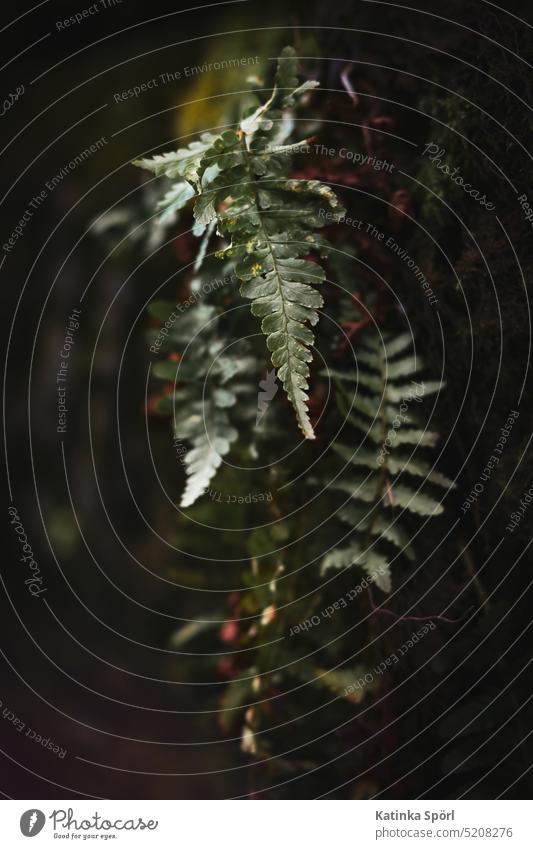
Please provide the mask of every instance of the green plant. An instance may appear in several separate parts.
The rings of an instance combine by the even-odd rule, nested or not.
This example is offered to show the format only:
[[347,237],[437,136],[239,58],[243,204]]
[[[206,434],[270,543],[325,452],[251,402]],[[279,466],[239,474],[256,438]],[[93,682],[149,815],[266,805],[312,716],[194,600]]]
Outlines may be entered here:
[[324,203],[340,211],[340,204],[333,191],[316,180],[288,180],[291,161],[289,155],[300,144],[285,144],[293,127],[288,112],[295,100],[317,85],[314,81],[298,85],[293,51],[286,50],[279,63],[274,89],[269,99],[241,120],[238,130],[228,129],[218,135],[204,134],[185,149],[137,161],[137,165],[169,178],[180,177],[158,205],[167,214],[182,208],[194,194],[195,235],[210,236],[212,224],[216,222],[217,234],[228,242],[219,255],[235,261],[235,272],[241,283],[241,295],[252,300],[252,313],[262,319],[261,327],[279,377],[294,408],[299,426],[306,438],[315,438],[307,411],[310,349],[315,339],[309,326],[318,323],[318,311],[323,305],[323,298],[312,286],[324,281],[324,269],[317,261],[306,258],[308,254],[324,252],[324,243],[315,232],[325,224],[319,213]]
[[[166,182],[156,209],[161,225],[193,210],[192,234],[199,242],[188,285],[193,304],[174,315],[174,302],[155,302],[150,315],[169,327],[159,351],[167,358],[154,364],[154,375],[166,382],[166,393],[157,401],[157,411],[173,417],[174,435],[190,445],[184,456],[187,480],[181,504],[201,511],[201,497],[216,474],[227,480],[223,457],[239,462],[258,457],[269,470],[262,475],[278,493],[268,506],[268,520],[247,535],[242,547],[252,563],[242,576],[247,588],[230,601],[235,630],[229,683],[222,704],[222,725],[226,730],[241,721],[243,750],[258,757],[276,757],[274,773],[313,769],[318,759],[291,694],[305,687],[313,715],[327,703],[329,715],[342,725],[354,717],[354,709],[377,689],[369,684],[355,695],[348,685],[380,658],[363,635],[360,651],[349,651],[343,636],[350,621],[342,613],[329,624],[334,637],[325,641],[318,630],[306,629],[299,642],[286,639],[298,622],[319,618],[321,608],[331,602],[331,573],[345,592],[366,574],[365,592],[357,593],[359,607],[374,612],[372,585],[387,594],[418,561],[416,540],[428,520],[442,512],[442,497],[454,484],[430,464],[438,434],[428,428],[427,399],[442,391],[442,380],[429,379],[415,341],[387,302],[382,289],[359,277],[354,283],[354,242],[342,223],[345,208],[332,188],[315,177],[316,163],[307,163],[299,177],[293,174],[303,143],[291,141],[296,123],[316,133],[318,120],[309,114],[309,101],[316,82],[297,83],[295,51],[284,49],[270,97],[246,110],[237,127],[205,134],[182,149],[135,162]],[[256,338],[258,317],[270,356],[305,439],[300,449],[281,464],[274,461],[292,426],[279,404],[276,417],[267,412],[258,428],[257,396],[264,367],[264,350]],[[313,344],[327,364],[311,372]],[[294,498],[302,491],[307,499],[305,511],[294,510]],[[228,281],[224,286],[212,286],[213,278]],[[321,457],[330,442],[327,464]],[[251,315],[242,307],[251,299]],[[181,646],[188,633],[175,637]],[[328,238],[321,232],[328,221]]]
[[349,545],[330,551],[323,562],[323,571],[359,564],[373,577],[376,584],[386,593],[391,589],[390,560],[403,554],[410,560],[415,559],[409,536],[402,526],[402,511],[408,511],[423,518],[440,514],[444,508],[434,495],[422,490],[443,488],[446,492],[455,484],[418,457],[421,449],[434,447],[438,438],[437,434],[426,429],[422,419],[415,408],[426,397],[442,389],[441,381],[426,382],[413,380],[423,369],[422,357],[414,351],[412,337],[406,333],[390,337],[373,333],[357,351],[358,373],[338,371],[330,372],[335,381],[339,407],[347,422],[363,434],[363,441],[355,451],[356,437],[349,446],[338,441],[331,446],[345,463],[348,470],[329,484],[348,495],[350,501],[339,510],[339,518],[352,528]]

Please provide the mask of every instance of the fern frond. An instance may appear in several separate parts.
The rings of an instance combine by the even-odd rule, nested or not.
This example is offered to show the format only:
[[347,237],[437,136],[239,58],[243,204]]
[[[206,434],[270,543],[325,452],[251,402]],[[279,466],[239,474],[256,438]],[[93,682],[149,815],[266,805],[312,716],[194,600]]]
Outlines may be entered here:
[[323,299],[315,287],[325,279],[324,268],[309,254],[324,252],[324,243],[315,232],[325,225],[324,206],[341,211],[339,200],[331,189],[315,180],[289,180],[290,145],[283,145],[292,126],[287,111],[303,93],[318,85],[312,81],[298,85],[296,56],[291,48],[286,48],[279,60],[274,89],[269,99],[241,120],[238,130],[226,130],[218,136],[206,134],[183,150],[137,161],[137,165],[172,178],[179,176],[190,183],[196,194],[194,216],[200,230],[216,221],[217,231],[229,244],[221,254],[236,260],[236,274],[241,282],[241,294],[252,301],[251,311],[259,320],[278,376],[295,411],[298,424],[306,438],[313,439],[314,434],[307,408],[312,344],[314,337],[311,327],[317,324]]
[[[387,593],[391,588],[391,561],[402,555],[413,561],[414,553],[410,544],[410,533],[403,527],[405,511],[423,517],[435,516],[443,512],[441,500],[421,489],[421,484],[428,484],[447,491],[454,486],[453,482],[417,458],[400,454],[396,449],[403,444],[412,445],[416,451],[434,446],[439,435],[425,429],[417,408],[424,397],[426,384],[422,381],[404,382],[422,369],[422,361],[412,350],[413,341],[409,334],[382,337],[375,333],[357,353],[359,372],[326,372],[333,378],[339,410],[347,422],[363,434],[363,444],[358,438],[356,450],[345,444],[335,443],[333,449],[351,469],[361,470],[361,475],[340,473],[330,486],[347,494],[350,498],[338,511],[339,520],[353,528],[347,546],[330,551],[323,560],[322,570],[359,565],[372,574],[377,585]],[[431,392],[439,391],[442,384],[434,380],[428,385]],[[417,487],[409,482],[409,478],[415,479]],[[374,573],[379,565],[380,571],[377,578]]]
[[[252,313],[262,320],[261,327],[266,336],[272,362],[296,413],[298,423],[306,439],[315,437],[307,411],[309,367],[314,336],[310,328],[318,322],[318,310],[323,306],[323,297],[312,287],[322,282],[325,276],[323,268],[307,256],[317,243],[313,230],[321,226],[320,202],[336,207],[339,203],[331,190],[315,181],[287,181],[288,159],[276,153],[265,155],[268,133],[263,131],[258,142],[259,127],[253,130],[254,124],[241,124],[249,129],[251,140],[241,128],[240,147],[229,161],[222,157],[221,174],[211,185],[211,191],[216,193],[216,199],[209,198],[210,207],[223,202],[227,205],[223,215],[219,217],[219,232],[231,243],[226,253],[237,258],[236,273],[241,281],[241,294],[252,301]],[[228,182],[227,170],[237,172]],[[205,214],[205,206],[200,197],[201,215]],[[254,157],[256,150],[260,152],[260,158]]]

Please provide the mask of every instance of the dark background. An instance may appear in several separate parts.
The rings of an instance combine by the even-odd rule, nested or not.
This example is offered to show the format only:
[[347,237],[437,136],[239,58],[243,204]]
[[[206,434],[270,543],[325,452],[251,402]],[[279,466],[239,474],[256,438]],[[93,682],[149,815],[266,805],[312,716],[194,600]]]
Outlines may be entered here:
[[[339,69],[346,60],[361,60],[355,79],[387,100],[398,134],[424,142],[430,120],[412,109],[444,119],[443,91],[408,75],[417,74],[468,94],[527,144],[532,114],[522,103],[453,57],[477,62],[531,104],[529,82],[508,51],[531,57],[529,27],[485,3],[428,5],[423,8],[462,22],[462,27],[397,8],[364,3],[248,3],[208,5],[183,13],[164,3],[140,4],[127,0],[59,33],[54,23],[89,4],[51,1],[7,26],[25,7],[4,8],[2,91],[5,97],[23,83],[26,93],[2,119],[2,244],[12,231],[33,196],[74,157],[103,134],[109,142],[66,177],[38,209],[1,268],[6,350],[9,333],[6,392],[6,452],[12,496],[47,585],[46,601],[31,598],[23,582],[16,539],[7,520],[3,567],[0,697],[4,708],[69,752],[63,760],[18,733],[6,718],[0,722],[2,793],[11,797],[218,798],[248,793],[247,760],[236,741],[225,741],[214,714],[220,692],[211,669],[194,657],[173,653],[171,637],[185,619],[220,611],[233,580],[179,550],[194,551],[200,541],[160,492],[145,434],[146,304],[158,289],[172,297],[183,249],[172,244],[142,263],[140,252],[113,251],[87,230],[92,220],[129,192],[135,200],[143,178],[130,161],[217,122],[219,100],[239,88],[239,75],[209,73],[159,87],[125,103],[114,103],[113,94],[166,72],[233,56],[260,55],[265,64],[292,40],[311,51],[307,69],[331,88],[339,88]],[[480,648],[441,693],[430,696],[397,734],[380,740],[381,755],[394,751],[389,772],[374,774],[375,750],[368,754],[369,785],[342,791],[341,795],[377,793],[424,753],[429,759],[387,795],[415,797],[442,774],[435,798],[454,797],[483,777],[482,795],[528,796],[531,716],[529,545],[531,516],[526,515],[518,533],[498,547],[506,521],[530,483],[531,406],[526,394],[511,445],[490,492],[493,501],[505,492],[495,520],[487,500],[457,533],[472,542],[462,568],[465,574],[495,551],[472,595],[492,601],[422,685],[430,693],[442,674],[482,643]],[[521,258],[526,286],[519,280],[508,250],[472,216],[468,222],[483,242],[502,302],[495,304],[485,268],[469,255],[463,233],[420,202],[420,217],[445,246],[462,277],[472,311],[473,330],[437,259],[430,256],[447,326],[449,403],[441,426],[445,433],[461,415],[446,463],[453,472],[476,442],[470,470],[465,471],[457,503],[475,482],[525,379],[529,339],[530,231],[507,188],[478,160],[469,163],[497,204]],[[433,730],[409,749],[410,735],[432,717],[443,699],[452,704],[477,677],[481,710],[465,752],[482,745],[486,756],[466,775],[454,772],[454,745],[436,757]],[[527,194],[532,169],[513,143],[459,104],[447,120],[459,122]],[[67,319],[89,283],[69,372],[69,416],[63,456],[56,428],[55,374]],[[150,433],[154,464],[168,493],[177,501],[183,482],[166,421],[152,420]],[[406,305],[424,337],[424,306],[407,291]],[[465,371],[473,338],[477,354],[464,405]],[[312,788],[315,795],[336,785],[327,771]],[[507,4],[506,12],[529,19],[528,3]],[[199,547],[216,555],[222,542],[213,534]],[[466,703],[455,727],[465,729],[470,709]],[[431,358],[433,339],[425,335],[423,344]],[[500,39],[509,49],[497,49],[490,39]],[[453,738],[453,721],[442,739]],[[286,796],[306,793],[293,786]],[[493,389],[488,419],[481,427]],[[404,68],[404,77],[386,69]]]

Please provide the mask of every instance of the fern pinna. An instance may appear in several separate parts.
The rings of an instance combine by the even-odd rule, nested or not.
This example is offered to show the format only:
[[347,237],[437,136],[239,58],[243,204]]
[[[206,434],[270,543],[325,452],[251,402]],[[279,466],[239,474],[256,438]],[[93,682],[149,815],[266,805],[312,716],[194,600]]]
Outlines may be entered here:
[[[357,372],[327,371],[334,381],[339,409],[346,422],[363,436],[355,436],[350,446],[334,441],[332,448],[346,464],[329,485],[348,494],[349,498],[339,511],[339,518],[352,529],[346,535],[348,544],[328,552],[323,561],[322,570],[358,565],[367,571],[377,586],[386,593],[391,589],[391,563],[401,555],[414,560],[409,533],[403,529],[403,510],[427,518],[443,511],[438,492],[453,487],[454,483],[417,456],[436,444],[439,435],[425,429],[417,407],[424,398],[442,389],[441,381],[425,381],[418,379],[423,367],[422,357],[413,351],[413,339],[409,333],[386,337],[374,331],[356,351]],[[345,468],[350,470],[348,476],[344,476]]]
[[340,203],[331,189],[315,180],[289,180],[291,154],[299,145],[286,143],[292,131],[290,112],[296,100],[317,83],[307,82],[299,86],[293,50],[286,49],[279,61],[274,90],[268,100],[242,119],[237,129],[228,129],[216,136],[207,133],[184,149],[137,161],[137,165],[169,178],[181,177],[162,201],[161,209],[173,213],[194,195],[195,235],[204,235],[215,221],[217,233],[228,243],[218,254],[235,261],[235,272],[241,283],[241,294],[252,301],[252,314],[262,319],[261,325],[274,366],[295,411],[298,424],[306,438],[315,438],[308,412],[309,366],[314,335],[309,326],[316,325],[324,299],[314,286],[324,281],[325,271],[315,257],[325,248],[316,231],[324,225],[324,217],[319,214],[325,203],[339,211]]

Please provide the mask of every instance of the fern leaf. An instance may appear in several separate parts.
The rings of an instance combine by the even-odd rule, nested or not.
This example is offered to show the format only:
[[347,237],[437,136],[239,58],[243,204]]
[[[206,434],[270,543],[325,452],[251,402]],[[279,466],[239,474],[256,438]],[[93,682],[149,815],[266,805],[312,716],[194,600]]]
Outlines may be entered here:
[[[332,448],[351,469],[347,474],[340,472],[331,487],[349,494],[350,500],[339,509],[339,519],[352,527],[348,545],[331,550],[323,561],[323,569],[361,565],[366,571],[380,563],[386,563],[385,576],[375,583],[386,592],[391,587],[390,558],[385,552],[391,545],[398,555],[414,560],[414,552],[410,544],[410,533],[403,526],[403,510],[422,517],[432,517],[444,511],[441,502],[425,492],[404,483],[404,475],[449,490],[455,484],[415,456],[403,456],[396,451],[399,445],[406,444],[425,449],[435,445],[438,435],[423,428],[415,408],[426,393],[440,391],[442,384],[438,380],[426,384],[408,379],[422,368],[422,359],[409,351],[414,343],[410,334],[405,333],[395,336],[375,334],[365,340],[366,344],[357,351],[358,372],[326,371],[326,375],[334,380],[337,404],[346,421],[363,434],[362,445],[358,436],[354,441],[355,450],[346,444],[336,443]],[[362,471],[360,475],[353,475],[352,467]]]
[[395,337],[387,338],[384,340],[385,355],[387,359],[392,359],[398,354],[402,352],[407,348],[412,347],[413,343],[413,338],[411,334],[407,333],[403,333]]
[[350,447],[337,442],[332,445],[333,450],[346,461],[356,466],[364,466],[374,470],[378,468],[377,453],[361,448],[354,452]]
[[194,264],[193,269],[197,273],[202,266],[206,255],[209,242],[213,234],[215,227],[215,222],[211,221],[206,227]]
[[[388,457],[387,466],[390,472],[395,475],[406,473],[447,489],[456,488],[456,484],[442,473],[431,469],[428,463],[409,457],[402,457],[393,453]],[[379,467],[377,454],[361,448],[354,452],[350,447],[337,442],[332,445],[333,450],[346,461],[355,466],[362,466],[374,470]]]
[[414,553],[411,548],[409,536],[392,516],[379,515],[371,517],[368,511],[364,513],[359,506],[350,503],[344,505],[339,511],[339,518],[354,529],[367,532],[370,536],[379,537],[386,540],[407,556],[410,560],[414,559]]
[[441,503],[429,496],[420,492],[416,492],[409,488],[402,485],[398,485],[393,488],[393,496],[395,504],[421,516],[432,516],[441,514],[444,508]]
[[[282,258],[286,251],[277,244],[262,256],[260,268],[261,276],[250,276],[254,266],[248,271],[243,265],[237,266],[236,274],[245,282],[241,287],[241,295],[253,300],[252,313],[262,319],[261,329],[267,336],[267,346],[272,354],[272,363],[277,369],[277,373],[295,410],[300,428],[306,438],[315,438],[307,410],[309,366],[312,356],[308,348],[315,339],[307,324],[315,325],[319,319],[316,310],[323,305],[323,297],[308,285],[300,282],[308,274],[311,263],[298,259]],[[323,279],[324,274],[320,267],[312,265],[313,283]]]
[[427,396],[441,391],[445,385],[442,381],[425,381],[416,383],[395,385],[390,382],[387,384],[386,393],[388,400],[392,403],[400,403],[405,399],[411,397],[413,393],[418,393],[418,396],[421,400]]
[[393,380],[402,377],[408,377],[423,368],[424,364],[420,356],[416,356],[412,355],[392,362],[387,362],[386,371],[388,379]]
[[192,141],[187,148],[169,152],[149,158],[138,159],[132,163],[136,166],[151,171],[157,176],[164,175],[172,179],[180,176],[197,186],[198,180],[198,170],[200,162],[204,156],[205,152],[211,148],[217,136],[205,132],[199,140]]
[[393,545],[410,560],[413,560],[415,555],[410,545],[410,537],[403,529],[399,521],[395,521],[391,518],[378,515],[369,530],[371,535],[380,537],[386,540]]
[[385,592],[391,592],[391,578],[389,558],[379,552],[369,549],[363,550],[356,542],[344,548],[335,549],[327,554],[322,563],[322,573],[332,568],[337,569],[343,569],[355,565],[361,566],[377,586]]
[[436,432],[402,428],[391,431],[390,440],[393,447],[400,444],[412,444],[420,446],[425,446],[434,447],[437,443],[439,436]]
[[375,492],[369,484],[369,478],[364,478],[337,479],[332,485],[332,487],[348,494],[351,498],[368,503],[376,502],[376,497]]
[[186,452],[184,459],[187,472],[187,481],[181,501],[181,507],[189,507],[202,495],[221,464],[223,457],[229,452],[231,445],[238,437],[238,431],[231,426],[225,409],[220,407],[216,401],[209,403],[200,403],[189,407],[190,415],[180,421],[179,427],[176,431],[176,437],[191,440],[193,447]]
[[176,362],[172,359],[161,360],[153,365],[153,376],[174,383],[175,390],[159,401],[157,408],[159,412],[172,415],[175,438],[188,443],[187,450],[180,456],[188,476],[181,501],[181,507],[189,507],[202,495],[239,435],[229,417],[236,405],[237,395],[231,384],[232,379],[248,370],[253,373],[255,366],[245,354],[245,343],[232,347],[229,354],[227,340],[220,332],[220,317],[212,304],[201,303],[180,313],[174,303],[165,301],[155,301],[149,307],[150,314],[162,322],[167,330],[165,351],[171,347],[185,353]]
[[306,82],[299,86],[296,72],[297,62],[293,49],[285,49],[279,61],[274,88],[270,97],[242,120],[237,131],[230,129],[217,136],[206,134],[185,149],[135,162],[156,174],[174,178],[178,175],[190,183],[197,195],[194,205],[194,216],[200,232],[216,220],[218,234],[227,240],[228,246],[222,254],[237,260],[235,272],[241,283],[241,295],[251,300],[251,313],[259,318],[273,365],[295,412],[300,429],[306,438],[313,439],[314,434],[307,407],[312,346],[315,339],[311,329],[318,321],[323,299],[315,287],[325,279],[324,270],[317,260],[309,258],[312,251],[324,253],[324,245],[315,232],[325,225],[324,205],[341,211],[340,203],[332,190],[316,180],[289,180],[290,157],[276,149],[292,125],[286,110],[317,83]]
[[[333,207],[339,204],[331,190],[315,181],[297,182],[280,179],[287,165],[274,156],[264,160],[264,173],[260,176],[254,173],[249,156],[245,153],[249,181],[238,191],[234,191],[233,203],[220,222],[220,231],[232,240],[229,252],[242,256],[235,272],[242,282],[241,294],[252,301],[252,313],[262,320],[261,327],[267,338],[267,346],[272,355],[272,362],[296,413],[298,423],[305,437],[312,440],[314,433],[307,411],[310,350],[315,338],[310,328],[318,322],[318,310],[323,306],[323,298],[313,287],[324,279],[324,269],[317,263],[305,258],[315,240],[310,230],[320,225],[316,210],[315,195]],[[236,208],[239,219],[234,218]]]
[[183,180],[177,182],[168,190],[160,201],[156,205],[156,210],[161,210],[160,214],[156,220],[160,226],[168,226],[176,221],[176,213],[183,208],[194,194],[194,189],[187,181]]
[[456,484],[447,477],[435,470],[432,470],[428,464],[417,459],[407,458],[403,458],[392,454],[388,461],[388,468],[394,474],[407,473],[413,476],[421,477],[426,481],[442,487],[446,489],[456,488]]

